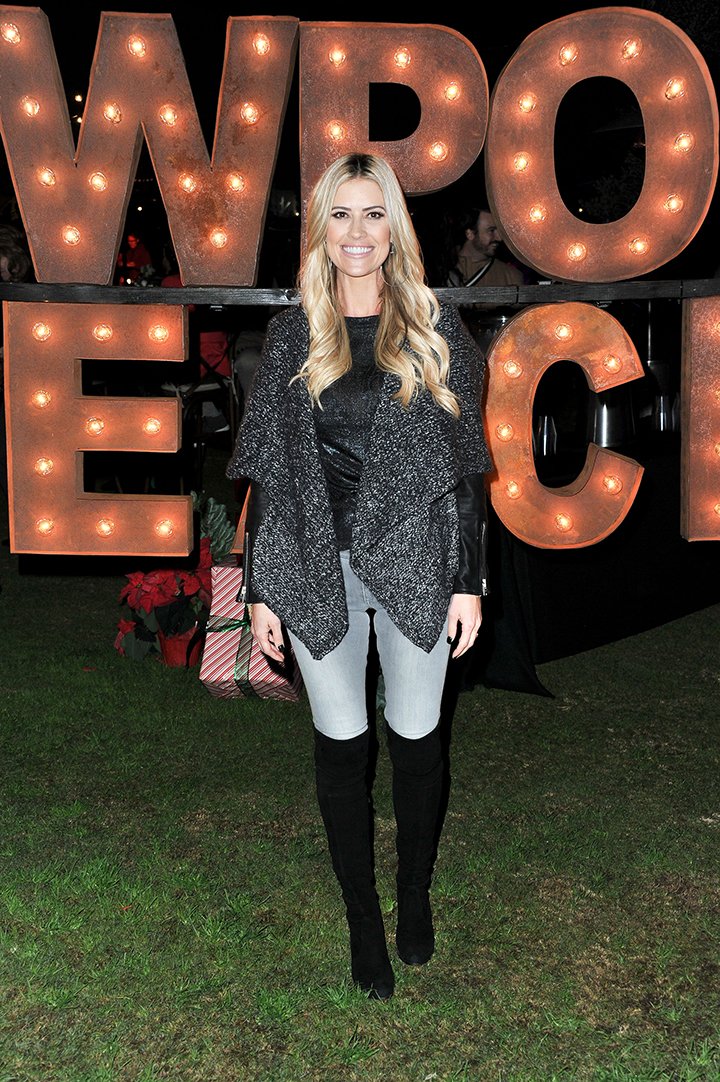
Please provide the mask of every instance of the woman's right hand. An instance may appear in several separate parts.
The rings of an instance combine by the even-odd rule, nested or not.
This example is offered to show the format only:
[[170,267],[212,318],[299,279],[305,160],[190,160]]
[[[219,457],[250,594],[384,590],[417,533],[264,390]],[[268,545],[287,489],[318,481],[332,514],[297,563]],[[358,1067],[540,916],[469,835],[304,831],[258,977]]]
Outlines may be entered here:
[[281,662],[285,660],[283,635],[281,621],[264,603],[258,602],[251,605],[251,623],[253,636],[259,644],[263,652],[269,657]]

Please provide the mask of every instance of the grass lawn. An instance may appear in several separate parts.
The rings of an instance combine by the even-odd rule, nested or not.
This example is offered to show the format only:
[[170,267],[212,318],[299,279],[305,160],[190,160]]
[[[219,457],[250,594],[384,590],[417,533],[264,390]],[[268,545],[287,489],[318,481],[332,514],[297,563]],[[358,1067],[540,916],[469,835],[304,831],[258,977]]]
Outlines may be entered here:
[[[0,913],[0,1082],[235,1082],[241,1080],[332,1082],[554,1082],[708,1082],[720,1079],[720,765],[719,760],[720,606],[634,638],[541,667],[554,700],[484,689],[462,695],[453,721],[450,804],[433,887],[438,942],[436,956],[422,969],[396,965],[397,993],[387,1004],[369,1002],[350,985],[346,931],[314,798],[308,704],[213,700],[191,673],[123,659],[112,650],[120,578],[20,575],[5,546],[2,558]],[[376,786],[378,879],[390,937],[394,933],[393,834],[387,756],[381,749]]]

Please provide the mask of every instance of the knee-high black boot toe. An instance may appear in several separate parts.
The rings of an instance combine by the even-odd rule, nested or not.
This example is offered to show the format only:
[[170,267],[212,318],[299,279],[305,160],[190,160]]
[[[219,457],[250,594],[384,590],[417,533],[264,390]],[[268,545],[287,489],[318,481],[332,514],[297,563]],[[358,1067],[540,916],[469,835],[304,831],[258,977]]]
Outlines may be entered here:
[[404,738],[387,726],[388,744],[393,767],[393,797],[397,826],[397,846],[398,862],[397,881],[398,913],[396,939],[398,955],[405,964],[418,965],[426,963],[434,953],[435,939],[429,896],[429,889],[435,853],[436,835],[442,791],[443,764],[439,728],[416,740]]
[[368,731],[350,740],[333,740],[315,730],[315,760],[318,801],[326,830],[333,867],[342,891],[350,934],[352,979],[373,998],[388,999],[394,992],[394,976],[388,953],[381,911],[375,887],[370,838],[370,812],[367,787]]

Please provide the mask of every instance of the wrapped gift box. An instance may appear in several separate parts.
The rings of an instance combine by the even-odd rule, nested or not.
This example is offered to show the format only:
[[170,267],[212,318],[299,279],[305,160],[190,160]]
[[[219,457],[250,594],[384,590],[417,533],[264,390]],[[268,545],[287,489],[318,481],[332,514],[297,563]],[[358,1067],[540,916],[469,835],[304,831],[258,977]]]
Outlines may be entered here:
[[212,584],[211,614],[208,623],[200,673],[200,679],[212,696],[221,698],[252,697],[269,698],[297,701],[302,689],[301,675],[290,646],[286,642],[287,660],[282,664],[266,657],[251,635],[245,615],[245,606],[238,601],[243,575],[242,568],[234,565],[218,565],[211,568]]

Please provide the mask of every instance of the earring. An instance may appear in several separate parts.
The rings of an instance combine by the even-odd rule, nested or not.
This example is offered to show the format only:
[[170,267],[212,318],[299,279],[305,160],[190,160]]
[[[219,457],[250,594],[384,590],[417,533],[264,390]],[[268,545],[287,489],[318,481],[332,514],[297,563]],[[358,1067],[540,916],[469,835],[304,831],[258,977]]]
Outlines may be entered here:
[[391,240],[389,248],[389,255],[394,255],[396,250],[393,242]]

